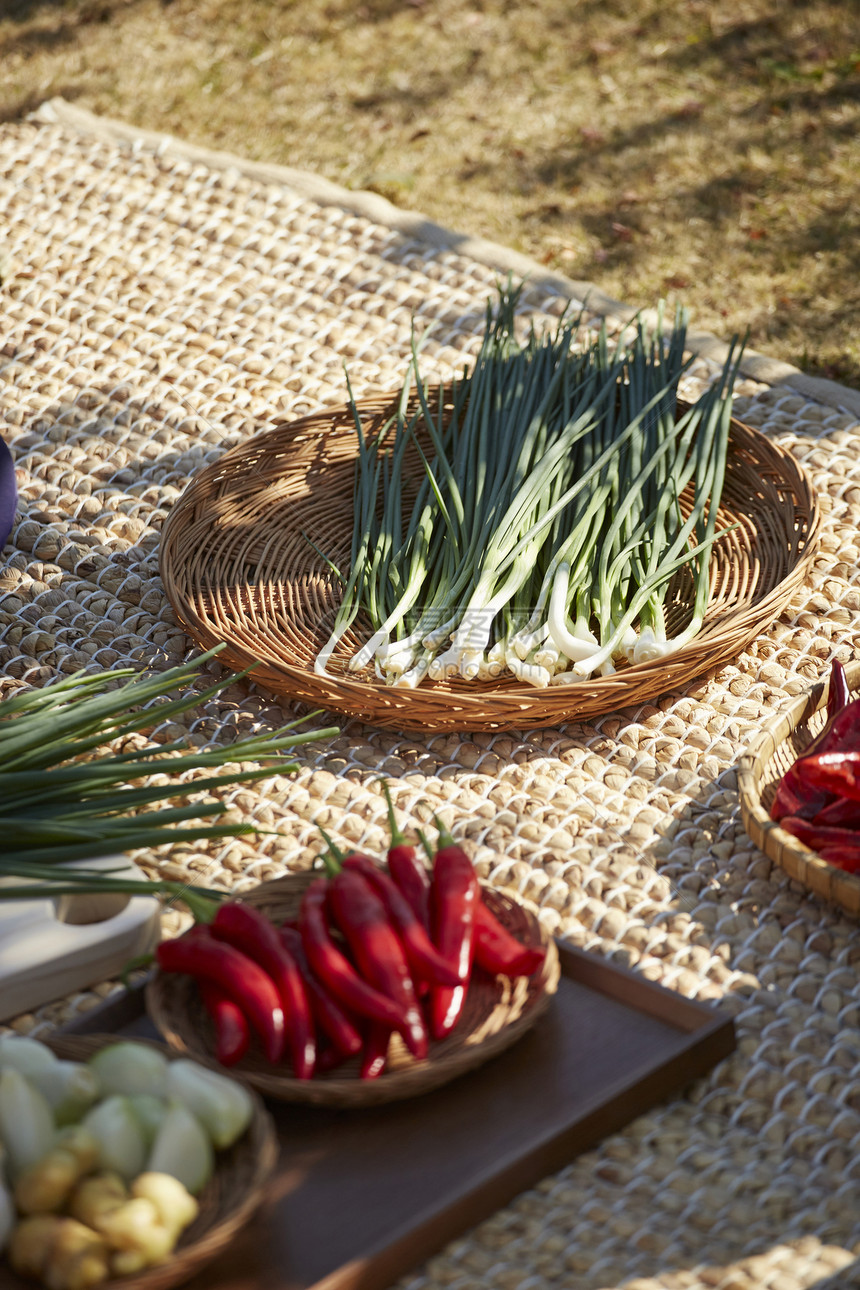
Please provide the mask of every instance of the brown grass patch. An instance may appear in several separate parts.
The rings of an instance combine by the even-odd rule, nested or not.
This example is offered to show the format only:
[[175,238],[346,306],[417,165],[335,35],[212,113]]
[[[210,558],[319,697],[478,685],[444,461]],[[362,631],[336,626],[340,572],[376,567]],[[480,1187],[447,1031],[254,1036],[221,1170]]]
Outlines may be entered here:
[[352,188],[370,188],[449,227],[503,242],[576,279],[589,279],[633,306],[681,300],[691,308],[693,325],[726,337],[749,326],[751,346],[815,373],[860,386],[860,8],[849,0],[573,0],[301,0],[7,0],[0,8],[0,119],[14,119],[57,93],[97,112],[250,157],[309,169]]

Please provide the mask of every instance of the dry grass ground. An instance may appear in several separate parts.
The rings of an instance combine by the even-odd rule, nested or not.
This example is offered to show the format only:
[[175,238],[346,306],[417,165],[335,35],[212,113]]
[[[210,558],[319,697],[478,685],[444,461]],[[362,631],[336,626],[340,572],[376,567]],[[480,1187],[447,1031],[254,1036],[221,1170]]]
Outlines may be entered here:
[[15,119],[57,94],[97,112],[251,157],[306,168],[352,188],[370,188],[449,227],[503,242],[574,278],[589,279],[633,306],[683,299],[695,325],[726,337],[749,326],[753,348],[860,388],[860,4],[853,0],[341,0],[0,0],[0,119]]

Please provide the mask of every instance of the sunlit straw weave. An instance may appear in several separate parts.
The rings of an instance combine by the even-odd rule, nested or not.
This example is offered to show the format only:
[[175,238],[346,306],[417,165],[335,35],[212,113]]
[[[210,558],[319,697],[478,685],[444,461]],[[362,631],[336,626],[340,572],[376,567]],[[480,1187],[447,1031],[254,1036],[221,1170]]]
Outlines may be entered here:
[[[242,891],[264,879],[307,868],[319,850],[318,823],[339,843],[381,852],[388,834],[379,773],[389,779],[399,822],[407,831],[438,813],[473,850],[483,878],[533,898],[545,927],[690,997],[721,1002],[737,1022],[738,1051],[708,1076],[546,1180],[404,1279],[401,1290],[843,1290],[860,1285],[860,946],[857,921],[792,880],[748,838],[738,810],[736,759],[764,722],[821,679],[834,652],[847,664],[855,658],[860,589],[860,429],[832,385],[766,387],[747,378],[739,387],[735,413],[807,468],[824,514],[819,551],[788,605],[732,662],[651,702],[562,726],[497,733],[410,736],[349,721],[332,743],[300,749],[298,773],[229,794],[237,813],[281,834],[200,848],[176,847],[164,863],[171,874]],[[392,207],[370,217],[352,213],[356,195],[297,189],[273,173],[252,178],[237,164],[187,157],[178,145],[157,146],[89,120],[78,126],[9,123],[0,129],[0,224],[5,281],[0,292],[0,431],[16,455],[21,511],[0,572],[0,692],[82,666],[173,662],[194,652],[164,595],[158,569],[160,528],[193,473],[270,424],[344,402],[344,359],[358,398],[399,386],[413,312],[436,328],[423,352],[441,380],[475,351],[497,271],[462,247],[440,249],[403,227]],[[289,707],[244,683],[170,733],[223,741],[285,719]],[[16,1020],[16,1029],[44,1033],[117,987],[109,983]],[[524,310],[557,318],[562,302],[536,269]],[[684,388],[693,395],[716,369],[702,358]],[[153,853],[134,857],[151,872]]]

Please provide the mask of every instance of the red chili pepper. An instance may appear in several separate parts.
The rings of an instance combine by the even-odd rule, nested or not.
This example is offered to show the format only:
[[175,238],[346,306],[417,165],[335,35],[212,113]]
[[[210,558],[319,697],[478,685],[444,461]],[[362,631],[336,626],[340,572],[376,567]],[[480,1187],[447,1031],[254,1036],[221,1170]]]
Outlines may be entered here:
[[375,1079],[382,1075],[386,1065],[391,1033],[390,1029],[379,1023],[373,1023],[369,1028],[362,1056],[360,1075],[361,1079]]
[[332,1071],[343,1065],[349,1059],[349,1055],[342,1052],[333,1045],[328,1044],[321,1048],[317,1058],[316,1071],[317,1075]]
[[246,1054],[250,1041],[250,1031],[247,1019],[241,1008],[217,986],[210,981],[199,981],[199,989],[203,1003],[212,1020],[215,1030],[216,1050],[215,1055],[219,1063],[225,1066],[233,1066]]
[[362,1037],[354,1025],[313,974],[307,961],[300,933],[295,927],[284,925],[279,933],[283,942],[296,961],[301,972],[313,1016],[319,1030],[327,1037],[331,1044],[345,1059],[358,1053],[362,1047]]
[[156,960],[162,971],[188,974],[198,981],[210,981],[221,989],[244,1013],[261,1038],[266,1058],[274,1064],[283,1058],[286,1035],[284,1012],[276,987],[266,972],[248,956],[231,945],[215,940],[207,930],[197,926],[193,936],[185,936],[161,942],[156,950]]
[[299,1080],[312,1078],[316,1056],[316,1042],[310,1006],[299,967],[282,940],[276,927],[260,910],[242,902],[230,901],[220,905],[210,925],[213,936],[248,955],[268,973],[276,987],[284,1010],[287,1029],[287,1040],[294,1072]]
[[860,752],[852,751],[831,751],[817,753],[803,758],[800,770],[804,780],[815,789],[849,799],[855,802],[860,801]]
[[382,903],[388,918],[400,938],[414,980],[426,980],[435,984],[455,986],[459,983],[459,977],[435,947],[403,894],[392,879],[380,869],[369,857],[352,854],[345,858],[343,866],[362,874]]
[[425,867],[417,855],[414,847],[404,844],[389,848],[387,855],[388,868],[391,876],[425,930],[430,928],[430,877]]
[[434,856],[431,904],[435,944],[443,956],[456,971],[461,983],[454,987],[437,986],[431,990],[430,1003],[431,1031],[435,1039],[443,1038],[452,1031],[462,1013],[473,962],[475,910],[480,898],[479,884],[471,860],[437,819],[442,846]]
[[362,979],[336,945],[326,925],[325,912],[329,882],[321,877],[310,885],[302,898],[300,920],[302,941],[309,964],[313,972],[339,1003],[353,1012],[370,1019],[380,1021],[397,1030],[406,1025],[406,1018],[395,1002]]
[[410,1051],[418,1060],[427,1056],[428,1037],[404,950],[380,900],[362,874],[351,868],[343,868],[329,884],[329,899],[336,924],[343,934],[354,957],[361,976],[396,1003],[403,1016],[403,1022],[396,1027],[402,1035]]
[[475,909],[475,936],[474,959],[479,966],[494,975],[502,974],[509,977],[530,976],[541,966],[545,959],[545,950],[541,947],[528,947],[521,944],[499,921],[482,899],[478,899]]
[[425,929],[429,932],[430,920],[429,904],[430,894],[430,876],[425,865],[418,856],[415,848],[408,843],[396,824],[393,805],[387,784],[381,781],[380,785],[386,798],[391,841],[387,854],[388,869],[393,880],[409,904],[413,912]]

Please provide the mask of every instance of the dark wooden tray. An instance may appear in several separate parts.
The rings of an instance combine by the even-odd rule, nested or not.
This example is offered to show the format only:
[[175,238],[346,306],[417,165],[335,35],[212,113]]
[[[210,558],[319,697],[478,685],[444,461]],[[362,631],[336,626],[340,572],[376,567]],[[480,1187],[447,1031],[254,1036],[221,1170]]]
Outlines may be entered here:
[[[281,1158],[266,1205],[225,1256],[188,1283],[188,1290],[382,1290],[462,1232],[490,1215],[521,1192],[709,1069],[735,1049],[733,1020],[712,1007],[695,1003],[590,954],[559,943],[563,977],[549,1011],[519,1043],[480,1069],[419,1098],[370,1109],[337,1111],[270,1103],[282,1140]],[[104,1032],[139,1035],[155,1033],[143,1010],[143,991],[134,989],[66,1026],[68,1033]]]

